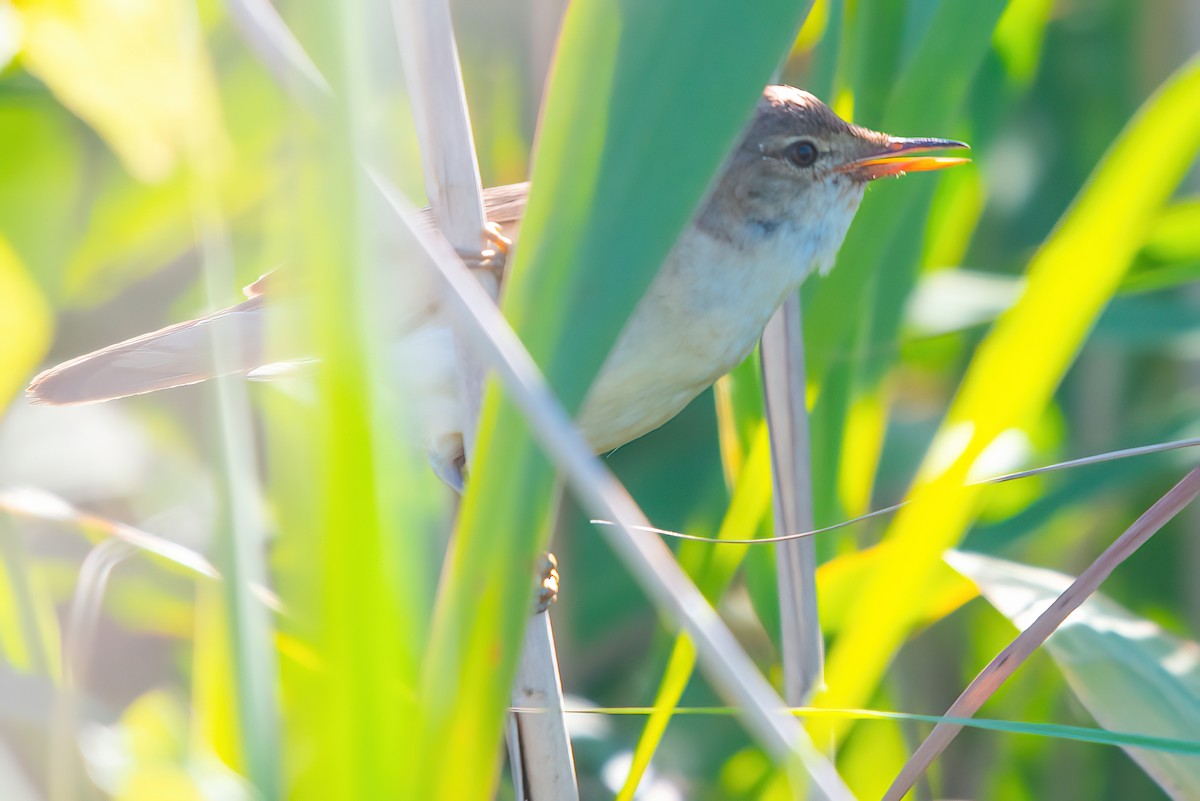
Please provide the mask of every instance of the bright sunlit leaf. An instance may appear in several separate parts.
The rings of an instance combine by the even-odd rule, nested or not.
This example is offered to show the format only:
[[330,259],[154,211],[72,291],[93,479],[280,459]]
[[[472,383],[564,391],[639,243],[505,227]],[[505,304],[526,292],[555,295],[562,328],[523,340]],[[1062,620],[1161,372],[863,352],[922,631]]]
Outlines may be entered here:
[[1166,207],[1154,224],[1147,238],[1145,250],[1148,255],[1164,261],[1173,260],[1200,259],[1200,197],[1193,196]]
[[[1112,146],[1054,232],[1032,259],[1024,292],[1015,306],[1003,315],[976,354],[931,451],[941,467],[928,460],[908,507],[900,511],[884,542],[894,556],[866,581],[848,613],[846,629],[831,651],[826,672],[829,689],[818,697],[822,706],[863,706],[884,674],[891,657],[913,625],[926,583],[944,551],[960,539],[976,513],[980,488],[964,486],[976,463],[1006,430],[1029,428],[1041,413],[1145,238],[1153,221],[1191,165],[1200,146],[1200,58],[1194,58],[1159,89]],[[833,724],[832,732],[844,733],[844,725]]]
[[[886,565],[891,558],[886,545],[874,547],[838,556],[821,565],[817,572],[818,601],[822,616],[823,631],[831,637],[843,633],[848,621],[848,612],[853,606],[854,599],[875,571]],[[977,596],[978,592],[971,583],[953,571],[943,566],[935,570],[924,586],[919,603],[920,614],[914,625],[925,626],[943,618]]]
[[873,479],[880,459],[887,423],[887,406],[883,397],[885,390],[880,388],[855,400],[850,406],[844,431],[843,455],[837,484],[842,506],[853,516],[868,512],[874,483]]
[[9,2],[2,2],[0,6],[0,69],[5,68],[12,59],[20,51],[21,41],[20,19]]
[[118,801],[157,801],[168,798],[180,801],[250,801],[258,796],[244,779],[204,750],[193,746],[186,707],[168,692],[155,690],[143,694],[125,709],[119,721],[111,726],[92,725],[84,730],[81,739],[81,749],[91,779]]
[[1033,79],[1039,62],[1046,24],[1054,7],[1053,0],[1010,0],[1009,4],[997,25],[993,37],[994,46],[1010,78],[1016,83],[1025,84]]
[[142,180],[156,182],[169,176],[183,160],[194,159],[212,166],[223,156],[224,144],[212,70],[198,41],[200,33],[193,5],[182,0],[14,0],[21,17],[25,65],[53,90],[62,103],[92,125],[117,153],[131,173]]
[[52,319],[49,307],[41,292],[30,276],[25,266],[5,239],[0,236],[0,342],[4,343],[0,351],[0,404],[5,404],[27,382],[35,366],[43,355],[50,341]]

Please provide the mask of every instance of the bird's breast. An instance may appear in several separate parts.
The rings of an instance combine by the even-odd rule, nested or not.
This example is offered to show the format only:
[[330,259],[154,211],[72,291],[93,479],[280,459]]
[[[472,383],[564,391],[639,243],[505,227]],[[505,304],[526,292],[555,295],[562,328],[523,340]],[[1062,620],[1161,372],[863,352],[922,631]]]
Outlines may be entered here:
[[632,315],[601,370],[581,413],[580,424],[593,445],[600,451],[612,449],[655,428],[679,412],[693,398],[749,355],[770,317],[789,293],[796,288],[815,262],[814,244],[796,236],[793,225],[782,223],[760,238],[722,239],[694,226],[686,231]]

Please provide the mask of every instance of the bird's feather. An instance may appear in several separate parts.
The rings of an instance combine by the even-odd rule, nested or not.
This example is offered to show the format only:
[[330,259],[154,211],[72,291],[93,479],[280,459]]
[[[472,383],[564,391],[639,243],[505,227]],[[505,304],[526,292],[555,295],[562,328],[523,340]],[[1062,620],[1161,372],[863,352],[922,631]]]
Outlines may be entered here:
[[[27,395],[35,404],[64,405],[98,402],[201,382],[217,375],[212,355],[215,342],[227,350],[223,364],[227,374],[248,373],[270,361],[277,364],[284,356],[265,353],[264,344],[268,304],[277,305],[280,295],[295,295],[295,289],[275,271],[265,274],[243,290],[248,300],[213,314],[148,333],[70,360],[39,374],[27,389]],[[528,183],[489,188],[484,195],[487,217],[505,230],[514,232],[525,209]],[[426,317],[430,309],[418,302],[408,313],[402,327],[411,328]],[[435,224],[429,208],[420,212],[423,223],[431,226]]]
[[65,405],[103,401],[196,383],[215,376],[212,343],[224,344],[226,374],[246,372],[262,363],[265,326],[265,297],[260,295],[208,316],[175,325],[121,342],[61,364],[38,375],[27,389],[27,396],[36,404]]

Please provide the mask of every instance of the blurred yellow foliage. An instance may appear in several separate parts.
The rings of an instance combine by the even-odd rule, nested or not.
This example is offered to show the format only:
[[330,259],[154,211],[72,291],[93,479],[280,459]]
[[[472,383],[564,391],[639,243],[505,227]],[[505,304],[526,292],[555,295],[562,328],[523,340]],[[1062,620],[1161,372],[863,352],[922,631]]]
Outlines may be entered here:
[[220,798],[224,801],[243,801],[252,797],[250,789],[243,779],[203,749],[197,749],[189,728],[188,712],[170,692],[152,691],[142,695],[130,705],[114,727],[95,730],[86,738],[84,750],[92,778],[117,801],[201,801]]
[[49,343],[52,325],[50,309],[41,291],[32,279],[19,257],[4,238],[0,236],[0,342],[5,343],[0,353],[0,403],[6,403],[24,384],[33,368],[42,357]]
[[181,0],[15,0],[22,22],[22,49],[25,66],[47,84],[62,103],[92,126],[107,142],[134,176],[149,183],[166,179],[185,161],[207,171],[218,168],[226,151],[214,77],[192,5]]

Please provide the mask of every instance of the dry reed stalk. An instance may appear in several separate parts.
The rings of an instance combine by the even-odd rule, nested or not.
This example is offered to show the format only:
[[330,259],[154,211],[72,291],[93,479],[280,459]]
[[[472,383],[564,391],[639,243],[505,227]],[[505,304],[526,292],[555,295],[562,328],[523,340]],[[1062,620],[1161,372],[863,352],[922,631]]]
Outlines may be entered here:
[[[814,527],[809,429],[805,393],[805,367],[799,296],[794,293],[773,317],[763,335],[761,352],[765,403],[771,444],[775,528],[777,532],[811,531]],[[821,682],[824,643],[818,614],[815,578],[816,565],[815,544],[811,537],[776,543],[785,698],[791,706],[803,706]]]
[[[394,0],[392,6],[420,144],[429,201],[440,229],[454,248],[464,252],[478,252],[483,248],[485,219],[481,183],[448,3],[444,0]],[[513,690],[514,706],[540,706],[547,713],[517,717],[515,726],[505,727],[517,801],[524,795],[531,801],[572,801],[578,797],[572,749],[565,721],[561,684],[549,614],[541,612],[527,628]],[[486,373],[483,363],[459,338],[459,381],[466,403],[464,450],[470,464]],[[499,286],[489,274],[476,275],[494,303],[498,300]]]

